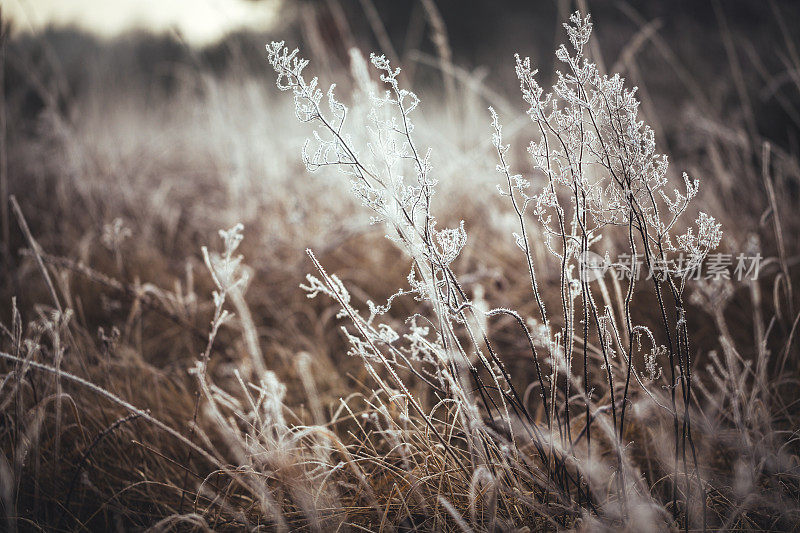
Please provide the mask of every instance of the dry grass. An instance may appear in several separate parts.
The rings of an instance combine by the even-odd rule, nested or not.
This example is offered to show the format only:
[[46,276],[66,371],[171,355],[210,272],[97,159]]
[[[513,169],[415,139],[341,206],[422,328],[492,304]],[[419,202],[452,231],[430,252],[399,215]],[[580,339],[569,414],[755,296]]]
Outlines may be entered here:
[[[798,156],[760,137],[743,81],[734,79],[745,112],[736,120],[698,102],[686,120],[664,126],[681,132],[668,179],[681,187],[678,169],[703,178],[694,206],[717,217],[726,233],[720,249],[729,253],[759,251],[766,259],[756,282],[689,283],[685,292],[660,294],[644,282],[632,288],[626,312],[627,283],[583,286],[570,312],[563,312],[564,268],[549,256],[536,216],[526,213],[528,254],[513,244],[520,220],[509,198],[497,195],[497,184],[514,195],[512,176],[497,172],[487,102],[504,111],[508,161],[540,189],[547,181],[523,150],[539,130],[523,113],[529,104],[485,100],[492,92],[474,79],[465,84],[444,53],[437,61],[449,73],[445,106],[427,98],[415,115],[415,143],[432,148],[436,190],[431,209],[444,229],[465,219],[469,240],[453,263],[430,267],[431,280],[442,273],[459,280],[464,292],[445,303],[436,291],[398,298],[379,321],[410,335],[408,317],[423,317],[468,357],[404,363],[396,350],[370,336],[370,323],[354,313],[408,286],[409,267],[425,279],[419,248],[396,246],[351,195],[341,175],[307,176],[297,152],[309,133],[263,72],[254,75],[241,66],[218,76],[202,70],[182,72],[172,92],[126,84],[110,85],[101,72],[86,76],[83,96],[69,96],[60,74],[26,56],[26,48],[3,43],[25,88],[4,94],[2,165],[4,307],[0,315],[0,443],[0,502],[8,529],[105,530],[113,528],[404,531],[420,530],[661,529],[792,530],[800,519],[798,464],[798,244]],[[617,316],[620,340],[607,344],[624,347],[634,331],[623,319],[651,328],[661,344],[674,334],[676,366],[659,356],[663,377],[645,385],[632,378],[624,356],[608,359],[590,314],[590,295]],[[526,332],[544,319],[537,297],[550,312],[552,331],[569,331],[576,362],[569,374],[552,370],[558,351],[534,334],[540,366],[537,372]],[[332,298],[308,299],[299,286],[311,271]],[[784,54],[788,72],[800,71],[792,36],[786,35]],[[357,93],[362,81],[340,73],[342,94]],[[612,234],[604,244],[611,253],[625,252],[628,241]],[[619,56],[630,73],[640,44],[636,41]],[[631,366],[643,374],[646,351],[630,349]],[[32,118],[21,104],[34,97],[42,103]],[[692,373],[669,388],[670,371]],[[218,236],[217,231],[240,222],[245,229]],[[341,328],[365,341],[352,348]],[[448,47],[439,19],[436,45]],[[641,40],[654,39],[652,27],[642,26]]]

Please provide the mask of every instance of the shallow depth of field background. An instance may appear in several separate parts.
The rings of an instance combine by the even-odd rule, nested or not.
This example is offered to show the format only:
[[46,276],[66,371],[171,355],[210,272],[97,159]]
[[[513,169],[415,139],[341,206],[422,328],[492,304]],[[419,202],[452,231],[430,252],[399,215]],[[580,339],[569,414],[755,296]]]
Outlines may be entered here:
[[[300,48],[324,86],[336,81],[340,98],[347,103],[350,47],[385,53],[402,67],[401,82],[421,96],[415,127],[420,145],[430,148],[438,187],[433,209],[443,226],[465,221],[469,243],[453,268],[470,283],[470,293],[494,306],[514,307],[527,317],[536,314],[521,256],[513,241],[515,217],[497,191],[496,155],[491,144],[489,104],[502,115],[516,168],[530,171],[525,149],[534,134],[514,73],[513,52],[533,58],[545,85],[551,82],[555,47],[565,39],[561,23],[576,6],[564,1],[482,3],[437,1],[451,57],[442,71],[441,31],[420,3],[352,0],[236,2],[238,16],[258,27],[227,32],[220,40],[160,21],[157,35],[142,28],[93,35],[87,28],[28,26],[38,9],[36,0],[14,9],[3,44],[4,206],[14,194],[40,248],[50,256],[55,288],[84,336],[75,341],[96,347],[89,357],[67,352],[63,365],[179,428],[187,429],[194,402],[194,384],[188,372],[203,349],[212,307],[212,283],[203,264],[201,245],[219,249],[218,229],[244,224],[243,256],[252,273],[246,294],[264,360],[287,387],[286,402],[302,420],[313,418],[302,375],[312,374],[325,414],[339,407],[339,399],[372,386],[359,360],[349,358],[333,302],[307,299],[298,286],[313,268],[305,252],[307,247],[348,285],[359,301],[385,299],[405,283],[409,263],[350,195],[345,178],[336,172],[306,173],[299,151],[310,130],[295,120],[290,96],[276,89],[263,44],[275,39]],[[748,286],[732,282],[723,312],[745,360],[760,352],[753,339],[759,320],[775,330],[773,350],[781,353],[794,321],[784,289],[788,282],[798,291],[800,177],[797,164],[800,151],[800,6],[796,2],[720,1],[621,2],[598,0],[587,3],[595,25],[592,54],[608,72],[618,72],[639,89],[642,116],[653,126],[660,151],[669,154],[671,180],[686,172],[702,181],[695,206],[714,215],[723,225],[722,253],[758,251],[764,256],[757,312]],[[98,494],[108,507],[102,512],[80,511],[90,530],[118,520],[143,527],[176,509],[170,491],[159,504],[146,501],[147,488],[115,500],[108,495],[143,479],[174,479],[184,474],[169,461],[159,461],[153,451],[177,458],[186,451],[140,425],[99,444],[73,492],[72,508],[91,509]],[[12,210],[3,210],[0,323],[12,324],[12,296],[25,322],[46,314],[51,298]],[[60,515],[59,501],[90,438],[73,431],[61,444],[64,461],[21,486],[17,512],[53,525]],[[247,364],[247,345],[235,324],[223,329],[210,368],[218,384],[235,384],[233,369]],[[708,365],[707,352],[719,349],[718,323],[699,299],[690,306],[689,322],[698,369]],[[505,350],[507,364],[523,387],[534,378],[522,344],[501,323],[493,333]],[[558,268],[545,259],[538,265],[545,299],[558,299]],[[88,434],[96,433],[124,414],[113,411],[84,414]],[[766,142],[770,148],[775,202],[771,204],[761,167]],[[789,279],[782,274],[774,220],[778,212]],[[787,391],[787,411],[795,413],[796,387]],[[46,448],[55,434],[44,429],[36,446]],[[398,318],[414,307],[401,302]]]

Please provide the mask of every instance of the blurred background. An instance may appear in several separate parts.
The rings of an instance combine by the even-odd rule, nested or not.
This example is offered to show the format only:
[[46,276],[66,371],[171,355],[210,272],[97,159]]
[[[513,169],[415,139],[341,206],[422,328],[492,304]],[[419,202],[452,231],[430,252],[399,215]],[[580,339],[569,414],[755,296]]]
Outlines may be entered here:
[[[264,67],[263,43],[271,39],[288,40],[313,60],[319,73],[328,75],[349,64],[347,50],[351,47],[384,53],[404,66],[407,83],[417,88],[442,86],[437,59],[443,47],[455,70],[449,76],[463,82],[466,76],[509,98],[517,98],[512,60],[515,52],[532,57],[544,77],[551,76],[555,45],[563,40],[561,24],[575,6],[565,0],[482,2],[439,1],[337,0],[306,1],[290,0],[119,0],[111,3],[98,0],[4,0],[3,8],[10,48],[7,87],[19,89],[25,84],[24,66],[60,70],[62,89],[74,97],[88,90],[94,76],[106,75],[105,84],[124,77],[139,79],[141,88],[152,90],[175,88],[176,79],[186,75],[186,70],[206,69],[218,76],[236,67],[254,76],[272,76]],[[741,112],[741,91],[747,92],[758,127],[785,143],[796,143],[797,96],[788,90],[794,74],[791,65],[797,49],[786,45],[795,35],[800,5],[790,0],[759,1],[755,0],[678,0],[667,2],[597,0],[577,3],[590,11],[597,26],[596,43],[605,68],[615,67],[651,91],[650,105],[673,112],[660,114],[663,119],[688,106],[711,103],[715,111],[725,114]],[[19,96],[31,114],[37,111],[37,95]],[[697,101],[702,91],[707,101]],[[732,60],[739,63],[732,72]]]

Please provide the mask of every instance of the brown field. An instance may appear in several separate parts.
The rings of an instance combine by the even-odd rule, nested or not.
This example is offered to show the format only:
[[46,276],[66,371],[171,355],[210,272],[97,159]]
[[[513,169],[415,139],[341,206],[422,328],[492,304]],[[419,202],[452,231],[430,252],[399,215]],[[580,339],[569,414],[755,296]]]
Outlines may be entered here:
[[[3,35],[0,104],[0,270],[0,509],[8,530],[524,531],[545,530],[796,530],[800,519],[799,445],[800,197],[800,35],[789,22],[798,9],[788,3],[711,2],[695,18],[689,10],[655,14],[598,1],[591,39],[582,17],[558,31],[554,19],[540,20],[531,35],[494,26],[485,43],[470,41],[471,26],[431,0],[421,1],[407,24],[390,22],[398,9],[365,0],[344,27],[329,3],[287,4],[286,26],[269,35],[240,34],[202,50],[175,38],[132,34],[105,41],[70,30]],[[588,251],[614,263],[599,279],[582,273]],[[681,257],[703,263],[699,281],[680,264],[663,262]],[[737,264],[756,257],[759,270],[741,277]],[[624,275],[629,257],[636,257],[642,276]],[[504,53],[517,37],[521,59]],[[391,67],[369,52],[382,47]],[[714,262],[729,276],[710,274]]]

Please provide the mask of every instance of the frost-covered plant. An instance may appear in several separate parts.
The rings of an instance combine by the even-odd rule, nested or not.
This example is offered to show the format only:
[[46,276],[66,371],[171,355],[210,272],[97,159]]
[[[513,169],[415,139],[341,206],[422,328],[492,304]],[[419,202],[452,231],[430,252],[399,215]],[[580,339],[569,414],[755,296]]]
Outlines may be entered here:
[[[347,123],[349,108],[335,98],[333,85],[328,89],[326,110],[317,78],[307,81],[302,73],[309,63],[277,41],[267,46],[268,60],[277,73],[279,89],[293,92],[298,120],[314,125],[313,136],[303,147],[303,159],[310,172],[332,165],[349,177],[354,195],[374,213],[373,222],[385,224],[389,237],[412,259],[407,285],[382,305],[367,301],[367,313],[358,310],[345,284],[309,251],[317,271],[303,287],[311,298],[323,293],[337,301],[351,326],[343,328],[353,355],[361,357],[374,380],[390,395],[397,389],[447,452],[455,468],[494,487],[505,487],[535,500],[536,489],[554,492],[564,505],[600,502],[607,516],[622,519],[655,506],[627,456],[626,411],[632,395],[632,376],[645,396],[674,419],[673,503],[677,500],[679,453],[686,473],[686,524],[690,491],[687,446],[694,450],[690,423],[691,383],[688,337],[682,297],[689,274],[720,241],[721,229],[711,216],[700,212],[696,228],[674,234],[698,189],[698,181],[683,176],[685,190],[666,193],[668,158],[657,152],[653,130],[639,119],[635,88],[627,89],[620,75],[605,76],[583,53],[592,32],[589,17],[575,13],[565,25],[572,48],[562,45],[555,54],[564,67],[550,93],[539,85],[529,59],[516,58],[516,74],[538,136],[528,148],[536,173],[529,178],[512,173],[498,115],[491,109],[494,145],[500,160],[498,170],[505,178],[499,192],[509,198],[520,227],[514,241],[522,248],[539,317],[526,319],[514,310],[476,305],[451,266],[468,241],[464,225],[438,231],[432,205],[436,185],[429,151],[422,151],[415,142],[412,115],[421,100],[399,84],[400,71],[383,56],[369,57],[385,88],[381,93],[357,51],[350,55],[366,124],[355,136]],[[489,317],[505,317],[518,327],[531,353],[544,422],[538,421],[516,388],[485,328]],[[406,370],[428,385],[436,396],[457,406],[452,416],[465,435],[466,452],[458,451],[402,378]],[[624,243],[631,263],[611,265],[627,270],[627,292],[615,311],[603,278],[592,279],[588,258],[595,254],[609,262],[612,238]],[[531,239],[538,235],[560,264],[560,315],[550,315],[539,288]],[[648,269],[664,326],[658,333],[638,322],[631,304],[639,268]],[[406,319],[403,332],[387,316],[395,299],[409,294],[419,301],[421,310]],[[616,459],[609,470],[591,459],[609,445]],[[602,493],[602,478],[616,472],[614,495]],[[669,402],[655,385],[666,375]],[[576,372],[575,355],[582,356],[582,376]],[[539,221],[538,231],[527,227],[531,215]],[[636,371],[633,361],[643,357],[644,370]],[[684,264],[674,262],[677,255],[689,257]]]
[[[350,178],[354,194],[374,213],[373,222],[385,224],[389,238],[408,254],[412,262],[408,277],[409,288],[402,289],[382,305],[367,302],[369,314],[365,316],[354,307],[348,291],[337,277],[329,275],[309,251],[321,277],[308,275],[309,283],[304,287],[312,297],[322,292],[336,299],[353,325],[346,333],[351,343],[351,353],[360,356],[376,381],[387,391],[396,388],[404,394],[410,406],[449,453],[458,468],[471,471],[406,385],[398,372],[402,369],[410,371],[443,397],[452,397],[461,407],[458,416],[469,437],[472,466],[495,464],[488,450],[499,445],[482,420],[478,402],[494,417],[507,422],[513,442],[516,423],[510,423],[523,413],[530,418],[502,363],[493,350],[484,331],[477,331],[468,325],[481,322],[467,319],[476,312],[450,266],[467,242],[463,223],[454,228],[439,229],[431,208],[436,182],[432,175],[429,151],[422,152],[415,142],[411,115],[420,102],[416,94],[399,87],[400,68],[393,68],[385,57],[372,55],[370,59],[386,89],[381,94],[368,76],[365,61],[357,54],[353,55],[354,76],[359,82],[362,99],[367,102],[366,142],[358,146],[347,132],[347,108],[335,99],[332,88],[328,92],[328,114],[321,109],[322,94],[315,78],[307,82],[302,74],[307,62],[285,48],[282,43],[272,43],[267,49],[270,62],[278,74],[278,88],[293,91],[298,119],[315,124],[314,139],[303,150],[305,164],[313,171],[325,166],[335,166]],[[388,323],[376,323],[377,318],[388,313],[395,298],[409,294],[427,306],[431,314],[408,317],[406,332],[401,335]],[[500,392],[497,399],[490,402],[488,395],[476,399],[474,384],[484,391],[487,387],[480,370],[472,363],[473,357],[489,378],[488,388]],[[386,383],[375,368],[376,363],[389,373],[390,383]],[[539,431],[529,420],[525,430],[533,435]],[[546,454],[540,438],[536,443],[543,460]],[[504,310],[493,310],[489,314],[512,313]],[[510,473],[514,468],[510,463],[504,463]]]
[[[651,383],[660,375],[659,364],[667,364],[675,438],[675,460],[682,453],[685,471],[687,443],[692,447],[689,407],[691,400],[691,364],[682,294],[689,274],[721,240],[720,225],[708,214],[700,212],[696,230],[690,227],[681,236],[673,233],[697,192],[700,183],[683,174],[685,192],[666,193],[668,158],[657,152],[654,131],[639,118],[636,88],[627,89],[621,76],[602,74],[584,52],[592,31],[591,19],[576,12],[565,26],[572,49],[562,44],[555,54],[563,66],[550,93],[540,86],[529,58],[516,57],[516,71],[522,94],[538,135],[528,148],[537,174],[545,176],[539,192],[532,190],[531,181],[511,172],[506,157],[509,147],[503,143],[501,126],[493,109],[493,140],[500,159],[498,170],[506,177],[506,187],[500,192],[510,198],[519,219],[522,233],[515,238],[525,252],[531,283],[545,325],[550,324],[537,285],[525,220],[528,211],[538,218],[547,249],[560,260],[562,324],[559,332],[566,365],[563,386],[565,429],[570,445],[574,442],[570,430],[570,388],[583,388],[585,409],[585,434],[590,454],[592,411],[600,408],[590,392],[598,378],[590,374],[589,347],[596,340],[604,362],[613,426],[621,444],[625,444],[625,418],[632,375],[647,395],[655,399],[634,370],[633,359],[644,347],[640,341],[644,333],[651,346],[643,354]],[[627,242],[628,263],[608,265],[626,270],[628,286],[621,316],[615,317],[601,281],[593,286],[586,258],[593,256],[610,257],[609,245],[615,235],[623,237],[615,241]],[[641,268],[648,272],[660,311],[664,329],[659,334],[666,346],[657,343],[655,334],[639,323],[630,305]],[[583,382],[572,371],[577,342],[582,348]],[[625,355],[621,375],[616,375],[610,360],[616,352]],[[605,309],[599,306],[597,291],[606,299]],[[676,403],[675,390],[680,389],[682,409]],[[625,384],[618,396],[619,379]],[[682,265],[676,257],[688,258]]]

